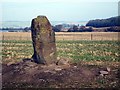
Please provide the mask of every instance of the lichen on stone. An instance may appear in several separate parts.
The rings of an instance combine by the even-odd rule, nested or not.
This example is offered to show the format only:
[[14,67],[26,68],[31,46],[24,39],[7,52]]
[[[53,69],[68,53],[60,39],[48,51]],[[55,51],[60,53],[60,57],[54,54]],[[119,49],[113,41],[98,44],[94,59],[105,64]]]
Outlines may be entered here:
[[[49,64],[54,62],[55,59],[56,61],[56,49],[55,38],[55,34],[53,30],[52,31],[52,27],[49,21],[46,16],[38,16],[38,17],[32,20],[31,29],[32,33],[32,37],[33,45],[34,53],[32,57],[35,62],[37,63],[41,63],[45,64],[45,63]],[[52,53],[54,53],[53,55],[49,55]]]

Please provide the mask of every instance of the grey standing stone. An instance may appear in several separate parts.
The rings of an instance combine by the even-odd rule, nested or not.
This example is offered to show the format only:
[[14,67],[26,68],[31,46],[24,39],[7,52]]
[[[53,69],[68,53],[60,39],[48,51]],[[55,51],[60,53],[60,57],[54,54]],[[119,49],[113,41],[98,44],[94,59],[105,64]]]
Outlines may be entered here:
[[32,57],[34,61],[35,62],[39,64],[50,64],[56,62],[56,49],[55,38],[55,34],[53,30],[52,31],[52,27],[49,21],[46,16],[38,16],[38,17],[33,19],[31,25],[31,33],[33,45],[34,53]]

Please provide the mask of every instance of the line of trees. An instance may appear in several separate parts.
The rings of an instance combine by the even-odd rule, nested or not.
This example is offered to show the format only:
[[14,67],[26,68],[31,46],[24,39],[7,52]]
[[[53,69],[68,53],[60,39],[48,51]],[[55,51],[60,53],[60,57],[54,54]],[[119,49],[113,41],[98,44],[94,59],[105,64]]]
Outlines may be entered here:
[[4,30],[2,31],[6,30],[11,32],[20,31],[27,32],[31,30],[31,28],[30,27],[20,28],[9,28],[5,27],[7,28],[0,28],[0,30]]
[[103,27],[107,27],[116,26],[120,26],[120,16],[115,16],[117,17],[114,17],[106,19],[101,19],[91,20],[85,25],[87,26],[98,27],[96,28]]
[[82,26],[79,27],[75,25],[71,28],[67,30],[69,31],[66,32],[92,32],[93,31],[92,27],[88,27]]
[[[86,25],[86,26],[73,25],[67,24],[61,24],[53,26],[52,25],[52,29],[56,32],[60,32],[64,31],[69,32],[95,32],[93,31],[98,32],[120,32],[120,16],[115,16],[117,17],[114,17],[106,19],[102,19],[90,20]],[[2,31],[7,30],[10,32],[14,32],[18,31],[16,32],[23,31],[24,32],[28,32],[32,29],[30,27],[27,27],[23,28],[0,28],[0,30],[4,30]],[[94,27],[97,28],[97,29],[94,29]],[[104,28],[104,27],[108,27],[109,28]],[[98,29],[100,28],[101,28],[103,29]]]

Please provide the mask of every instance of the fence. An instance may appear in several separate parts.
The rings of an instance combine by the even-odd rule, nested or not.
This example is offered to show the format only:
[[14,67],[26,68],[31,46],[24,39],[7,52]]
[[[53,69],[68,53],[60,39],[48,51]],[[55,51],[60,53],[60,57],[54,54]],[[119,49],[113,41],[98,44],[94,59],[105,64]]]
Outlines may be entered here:
[[[78,40],[119,40],[119,35],[120,33],[116,32],[85,32],[87,33],[83,32],[85,33],[73,32],[58,32],[60,33],[55,33],[56,40],[75,40],[73,41]],[[20,32],[16,32],[18,33],[14,32],[6,32],[8,33],[4,32],[2,35],[2,39],[5,40],[31,40],[31,34],[30,33]]]

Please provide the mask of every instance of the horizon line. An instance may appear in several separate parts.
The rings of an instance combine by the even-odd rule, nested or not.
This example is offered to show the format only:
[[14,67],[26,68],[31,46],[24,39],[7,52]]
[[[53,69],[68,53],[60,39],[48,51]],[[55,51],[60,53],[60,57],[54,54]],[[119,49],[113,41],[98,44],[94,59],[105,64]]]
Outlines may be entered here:
[[[64,20],[66,21],[62,20],[53,21],[55,20],[49,20],[51,23],[51,21],[58,22],[62,21],[65,22],[85,22],[90,20],[86,20],[76,21],[72,20],[74,21],[70,20],[72,21],[68,21]],[[15,20],[11,21],[13,20],[7,20],[5,21],[0,21],[1,22],[20,22],[18,21],[23,22],[31,22],[33,20],[29,21],[24,21],[20,20],[22,21],[18,20],[20,21]]]

